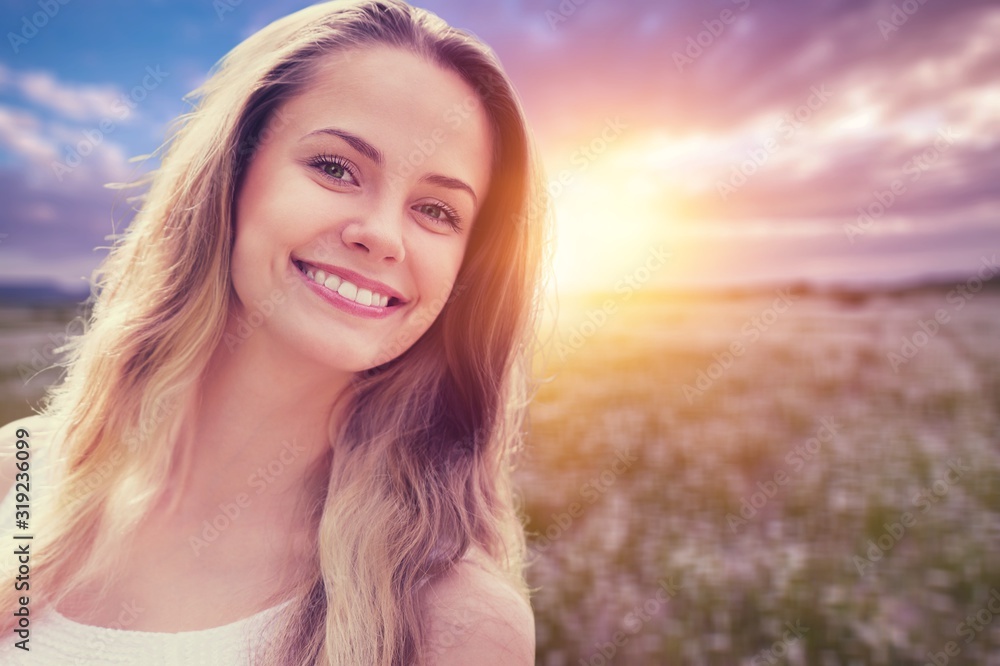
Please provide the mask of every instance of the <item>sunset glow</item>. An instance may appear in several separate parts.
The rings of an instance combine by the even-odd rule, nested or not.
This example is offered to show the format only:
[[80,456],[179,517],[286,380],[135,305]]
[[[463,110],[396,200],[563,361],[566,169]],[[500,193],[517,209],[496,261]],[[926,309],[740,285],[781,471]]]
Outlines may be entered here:
[[[652,248],[669,247],[672,261],[649,279],[648,288],[805,281],[828,284],[897,282],[968,273],[1000,239],[997,147],[1000,97],[1000,10],[980,3],[920,4],[914,15],[893,16],[891,2],[820,8],[803,4],[734,2],[715,5],[636,2],[573,4],[574,9],[463,5],[441,0],[427,6],[493,44],[521,94],[546,172],[549,192],[557,220],[556,287],[561,291],[607,290],[642,263]],[[258,9],[239,6],[223,14],[165,7],[139,14],[127,9],[94,11],[92,16],[67,7],[33,39],[0,59],[0,186],[4,199],[1,280],[80,285],[104,255],[98,249],[127,222],[128,206],[104,185],[134,179],[142,170],[128,159],[151,152],[163,141],[169,121],[184,109],[181,98],[200,84],[211,65],[248,32],[305,3],[289,0]]]

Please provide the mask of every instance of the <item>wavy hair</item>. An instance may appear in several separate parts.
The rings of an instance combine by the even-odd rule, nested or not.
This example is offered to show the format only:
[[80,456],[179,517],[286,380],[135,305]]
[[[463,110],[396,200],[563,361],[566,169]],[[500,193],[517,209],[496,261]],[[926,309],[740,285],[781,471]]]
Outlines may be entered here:
[[[317,64],[367,46],[388,45],[409,51],[460,75],[481,99],[495,137],[491,181],[452,292],[426,333],[389,351],[379,366],[358,375],[346,394],[345,418],[332,428],[328,491],[308,508],[316,526],[314,559],[261,660],[267,664],[389,665],[423,663],[429,637],[421,612],[421,586],[453,569],[473,549],[484,552],[524,596],[525,540],[511,481],[512,464],[521,444],[530,390],[529,372],[548,228],[537,168],[521,106],[495,55],[482,43],[427,12],[394,0],[320,3],[276,21],[231,50],[195,94],[196,106],[178,120],[159,168],[149,178],[136,216],[97,272],[88,329],[68,347],[65,378],[50,394],[45,413],[60,428],[53,445],[59,461],[56,490],[47,509],[45,534],[37,537],[32,571],[33,605],[59,603],[70,591],[97,580],[105,591],[127,536],[164,488],[178,430],[214,349],[221,344],[234,295],[230,273],[235,201],[242,175],[283,104],[313,82]],[[0,594],[12,607],[17,593],[7,584]],[[14,626],[8,615],[0,629]]]

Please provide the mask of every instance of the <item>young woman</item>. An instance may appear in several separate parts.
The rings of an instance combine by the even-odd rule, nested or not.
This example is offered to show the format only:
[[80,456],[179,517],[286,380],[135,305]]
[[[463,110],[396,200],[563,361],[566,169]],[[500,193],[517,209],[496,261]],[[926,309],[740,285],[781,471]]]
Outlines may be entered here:
[[[391,1],[322,3],[277,21],[234,48],[199,92],[199,105],[180,122],[132,225],[101,268],[88,329],[71,347],[64,381],[53,391],[44,414],[11,424],[2,431],[4,526],[14,521],[15,504],[30,500],[28,533],[30,556],[7,556],[3,597],[1,663],[370,664],[531,664],[534,656],[533,621],[523,577],[524,541],[510,485],[511,456],[519,447],[544,233],[528,133],[514,90],[488,48],[426,12]],[[11,487],[30,478],[33,485],[21,496]]]

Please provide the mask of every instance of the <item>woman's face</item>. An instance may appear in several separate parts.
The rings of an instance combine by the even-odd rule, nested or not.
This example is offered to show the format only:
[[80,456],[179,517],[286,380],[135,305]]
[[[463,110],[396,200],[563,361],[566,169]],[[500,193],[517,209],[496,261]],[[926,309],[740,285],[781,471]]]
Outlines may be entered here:
[[268,336],[259,339],[305,355],[308,360],[351,372],[373,368],[401,354],[427,330],[451,293],[477,214],[489,186],[493,138],[478,95],[458,75],[403,50],[375,46],[338,55],[318,65],[314,82],[276,111],[255,150],[237,196],[232,275],[237,299],[238,335]]

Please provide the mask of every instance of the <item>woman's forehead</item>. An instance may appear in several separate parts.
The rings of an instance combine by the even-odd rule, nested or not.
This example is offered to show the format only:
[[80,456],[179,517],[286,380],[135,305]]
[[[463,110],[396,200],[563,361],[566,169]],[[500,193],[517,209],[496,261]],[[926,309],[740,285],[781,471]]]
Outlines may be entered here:
[[480,96],[457,72],[404,49],[380,45],[353,49],[323,57],[314,65],[309,82],[295,98],[301,111],[315,114],[360,112],[366,116],[395,110],[417,122],[429,122],[458,129],[453,118],[476,121],[475,115],[485,114]]
[[399,168],[401,164],[417,162],[448,171],[458,171],[476,182],[478,192],[484,192],[489,178],[493,139],[489,121],[478,93],[456,72],[403,49],[374,45],[327,56],[317,63],[308,84],[280,108],[291,140],[300,141],[330,128],[362,137],[383,155],[387,169]]

